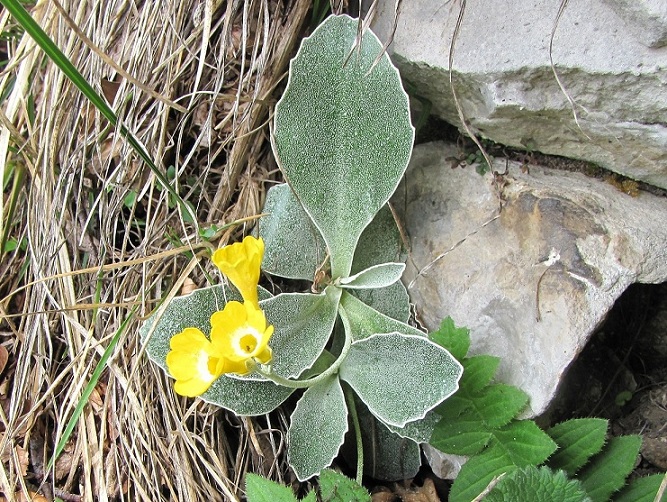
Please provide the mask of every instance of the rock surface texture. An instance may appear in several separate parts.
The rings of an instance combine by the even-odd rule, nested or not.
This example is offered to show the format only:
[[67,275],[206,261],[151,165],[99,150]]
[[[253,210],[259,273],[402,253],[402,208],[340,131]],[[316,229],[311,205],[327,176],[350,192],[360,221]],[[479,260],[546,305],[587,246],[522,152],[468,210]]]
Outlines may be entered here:
[[[608,184],[579,174],[530,166],[530,173],[523,173],[518,163],[510,163],[506,177],[480,176],[473,167],[452,169],[448,157],[458,156],[456,147],[439,143],[417,146],[403,185],[392,199],[410,237],[411,255],[403,278],[423,324],[435,330],[444,317],[451,316],[456,324],[471,328],[472,352],[501,356],[498,379],[517,386],[530,394],[530,415],[540,415],[550,403],[566,370],[624,290],[633,282],[656,283],[667,281],[667,199],[644,192],[633,198]],[[494,171],[505,172],[505,162],[496,161]],[[500,198],[504,206],[499,213]]]
[[[667,3],[663,0],[579,0],[566,2],[559,16],[560,2],[544,0],[467,0],[453,55],[453,82],[464,115],[475,133],[501,144],[590,161],[622,174],[667,189]],[[449,60],[453,36],[462,1],[436,2],[428,0],[402,2],[393,44],[388,48],[405,78],[418,89],[419,97],[432,102],[432,111],[447,121],[461,126],[449,83]],[[389,40],[394,18],[393,2],[382,2],[372,28],[384,40]]]

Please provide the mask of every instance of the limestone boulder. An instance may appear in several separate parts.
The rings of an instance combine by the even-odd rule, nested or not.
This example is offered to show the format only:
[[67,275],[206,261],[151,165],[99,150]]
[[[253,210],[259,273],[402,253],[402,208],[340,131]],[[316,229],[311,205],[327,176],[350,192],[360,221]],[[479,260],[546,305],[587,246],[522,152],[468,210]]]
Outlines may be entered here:
[[621,18],[625,20],[626,25],[633,36],[641,43],[649,47],[655,48],[667,45],[667,3],[662,0],[605,0],[609,5]]
[[[554,398],[566,370],[624,290],[632,283],[659,283],[667,281],[667,199],[643,191],[635,198],[604,182],[580,174],[531,166],[528,172],[522,172],[520,164],[509,162],[507,176],[479,175],[473,167],[451,169],[449,158],[459,155],[455,146],[436,143],[417,146],[403,185],[399,187],[392,201],[403,219],[411,249],[404,280],[421,321],[430,329],[436,329],[444,317],[451,316],[457,324],[471,328],[472,352],[501,356],[499,380],[518,386],[530,395],[530,415],[540,415]],[[502,173],[507,165],[498,160],[493,169]]]
[[[473,132],[501,144],[590,161],[622,174],[667,189],[667,2],[659,0],[594,0],[565,2],[559,17],[560,2],[548,0],[467,0],[458,36],[455,41],[452,67],[453,81],[463,112]],[[453,36],[462,1],[436,2],[428,0],[402,1],[392,45],[388,49],[405,79],[413,85],[420,102],[431,102],[433,113],[461,127],[449,81],[449,59]],[[394,2],[381,2],[372,27],[382,40],[388,40],[393,29]]]

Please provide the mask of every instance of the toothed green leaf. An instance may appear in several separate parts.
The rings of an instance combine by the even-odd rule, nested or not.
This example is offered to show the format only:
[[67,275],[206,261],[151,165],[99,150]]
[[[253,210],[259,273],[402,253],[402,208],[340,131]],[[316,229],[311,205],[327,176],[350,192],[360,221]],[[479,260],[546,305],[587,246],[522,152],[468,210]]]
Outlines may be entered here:
[[457,328],[454,323],[451,317],[448,317],[443,320],[439,329],[429,334],[429,338],[448,350],[457,360],[463,360],[467,354],[470,344],[469,330],[465,327]]
[[556,444],[533,422],[529,420],[514,422],[494,432],[488,447],[478,454],[471,457],[463,466],[452,487],[450,494],[450,502],[457,502],[470,501],[482,492],[493,478],[505,472],[511,473],[518,467],[541,464],[556,448]]
[[483,500],[490,502],[522,501],[541,502],[586,502],[590,500],[578,481],[568,479],[563,471],[554,472],[546,467],[528,466],[524,468],[515,470],[502,478]]
[[641,445],[641,437],[634,435],[613,437],[597,456],[592,458],[590,462],[577,476],[585,490],[594,502],[602,502],[608,500],[613,493],[624,486],[626,478],[634,468]]
[[477,355],[465,359],[461,361],[464,367],[464,371],[460,385],[462,390],[467,394],[480,391],[490,383],[495,373],[500,362],[500,358],[494,356],[484,355]]
[[359,485],[356,481],[330,469],[325,469],[320,473],[319,480],[319,487],[322,500],[329,502],[371,502],[371,496],[364,487]]
[[290,487],[281,485],[275,482],[249,472],[246,476],[246,495],[248,502],[299,502]]
[[586,418],[582,419],[572,419],[556,425],[546,431],[560,447],[549,460],[548,465],[553,469],[562,469],[572,476],[594,455],[600,452],[604,445],[607,432],[608,423],[605,419]]
[[656,474],[648,476],[634,479],[613,498],[613,502],[667,502],[667,493],[663,493],[659,501],[655,501],[663,480],[667,480],[667,474]]

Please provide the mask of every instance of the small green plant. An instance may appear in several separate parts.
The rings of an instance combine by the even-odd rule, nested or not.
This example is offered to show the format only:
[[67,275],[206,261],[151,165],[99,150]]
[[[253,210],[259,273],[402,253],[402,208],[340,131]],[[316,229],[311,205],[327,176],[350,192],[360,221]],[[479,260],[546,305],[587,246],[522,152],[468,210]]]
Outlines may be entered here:
[[[319,475],[318,490],[311,490],[300,502],[317,502],[318,491],[321,500],[329,502],[371,502],[371,497],[367,490],[355,481],[331,469],[325,469]],[[298,502],[291,489],[256,475],[249,473],[246,477],[246,495],[249,502]]]
[[[404,479],[415,475],[421,463],[419,444],[428,440],[434,423],[431,410],[457,390],[462,367],[448,351],[408,324],[409,304],[406,288],[399,282],[403,269],[400,233],[386,204],[403,175],[411,155],[414,131],[410,123],[408,100],[396,69],[382,51],[382,43],[369,31],[358,41],[358,22],[346,16],[331,16],[304,41],[291,65],[287,88],[275,110],[274,151],[287,183],[269,190],[257,238],[249,236],[242,242],[218,250],[211,258],[235,288],[215,285],[176,299],[154,314],[141,329],[150,357],[176,379],[175,392],[200,397],[243,416],[269,413],[296,392],[302,393],[292,414],[288,434],[288,460],[300,481],[322,473],[339,453],[351,423],[356,438],[357,480],[365,472],[389,479]],[[283,278],[313,281],[312,292],[271,294],[258,287],[260,263],[264,271]]]
[[449,501],[471,501],[484,492],[485,500],[577,501],[604,502],[617,492],[614,501],[654,501],[663,476],[657,475],[635,480],[623,488],[635,464],[641,443],[640,436],[624,436],[607,439],[607,420],[593,418],[568,420],[543,432],[533,420],[516,420],[529,397],[517,387],[491,382],[500,360],[496,357],[485,355],[467,356],[470,340],[468,329],[455,327],[451,318],[446,318],[439,330],[430,335],[431,339],[448,348],[464,367],[459,390],[434,411],[440,417],[429,443],[444,452],[469,457],[452,486]]

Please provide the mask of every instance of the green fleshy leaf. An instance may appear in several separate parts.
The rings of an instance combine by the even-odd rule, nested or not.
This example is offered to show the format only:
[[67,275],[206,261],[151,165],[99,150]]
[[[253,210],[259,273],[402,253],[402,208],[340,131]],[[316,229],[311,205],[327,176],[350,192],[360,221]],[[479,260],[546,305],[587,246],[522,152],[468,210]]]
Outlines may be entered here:
[[[200,397],[206,401],[230,410],[240,416],[255,416],[267,413],[274,410],[281,404],[293,393],[294,389],[280,386],[252,375],[244,377],[223,375]],[[312,367],[303,373],[303,378],[308,378],[320,373],[329,367],[335,359],[330,353],[324,350]]]
[[[223,309],[227,301],[241,300],[240,295],[230,287],[213,286],[197,290],[188,295],[175,298],[165,308],[147,344],[147,353],[152,361],[168,372],[165,359],[170,349],[169,343],[172,337],[187,327],[196,327],[206,334],[210,333],[210,317],[215,311]],[[242,379],[223,375],[200,397],[204,400],[230,410],[239,415],[252,416],[268,413],[276,408],[290,396],[293,390],[275,385],[271,382]],[[139,330],[143,342],[148,336],[157,318],[155,314],[148,318]],[[261,287],[258,294],[261,299],[267,299],[271,295]]]
[[400,322],[377,311],[367,305],[354,296],[347,292],[343,292],[341,299],[341,306],[348,318],[352,331],[353,340],[361,340],[373,334],[395,332],[418,336],[426,336],[422,332],[404,323]]
[[[349,291],[363,303],[371,307],[378,312],[388,317],[403,323],[407,323],[410,317],[410,306],[408,293],[404,285],[399,281],[385,288],[375,289],[355,290]],[[394,331],[393,328],[387,331]]]
[[556,425],[546,431],[559,446],[559,450],[549,459],[548,464],[553,470],[562,469],[572,477],[592,456],[600,452],[604,445],[608,426],[607,420],[595,418],[584,418],[582,419],[572,419]]
[[297,499],[290,487],[281,485],[273,481],[251,473],[246,474],[246,495],[248,502],[297,502]]
[[[657,474],[634,479],[615,496],[613,502],[655,502],[657,494],[664,479],[667,479],[667,474]],[[667,493],[664,493],[659,502],[667,502]]]
[[[391,211],[388,205],[384,205],[380,211],[364,230],[359,240],[352,264],[352,273],[355,274],[375,265],[392,262],[403,263],[407,255],[404,250],[401,234]],[[407,323],[410,316],[410,299],[403,283],[399,281],[385,288],[373,289],[359,289],[349,291],[367,305],[387,316],[402,322]]]
[[297,378],[305,369],[310,368],[320,355],[329,339],[337,316],[339,300],[341,293],[339,288],[329,287],[320,295],[301,293],[283,293],[261,303],[261,306],[265,311],[268,322],[274,326],[275,331],[269,343],[273,351],[273,358],[271,362],[272,372],[286,378]]
[[445,348],[458,360],[462,360],[467,354],[470,344],[469,330],[465,327],[457,328],[454,323],[451,317],[447,317],[442,322],[440,328],[436,331],[429,334],[429,338],[436,343]]
[[583,487],[594,502],[607,501],[615,491],[619,490],[625,483],[625,479],[633,469],[641,446],[641,437],[636,435],[613,437],[598,455],[592,458],[590,463],[578,474],[578,478],[581,482]]
[[[401,263],[405,261],[405,254],[400,232],[389,206],[385,205],[366,228],[361,235],[354,257],[352,268],[353,275],[374,265],[392,262]],[[387,316],[402,322],[407,323],[410,316],[410,306],[408,293],[404,285],[399,281],[390,286],[378,289],[352,290],[351,293],[367,305]]]
[[[395,332],[386,334],[375,334],[353,343],[347,356],[340,368],[339,376],[351,386],[373,414],[385,423],[401,427],[407,423],[424,417],[426,413],[452,394],[457,390],[462,367],[446,350],[422,336],[408,335]],[[397,359],[396,355],[401,353],[402,357]],[[428,361],[427,366],[421,361]]]
[[319,480],[319,487],[322,500],[329,502],[371,502],[371,497],[367,490],[355,481],[331,469],[325,469],[320,473]]
[[339,280],[340,287],[348,289],[375,289],[387,287],[397,282],[402,275],[406,265],[402,263],[384,263],[375,265],[352,276],[345,278]]
[[546,467],[527,466],[527,467],[515,470],[501,479],[483,500],[490,502],[522,501],[541,502],[586,502],[591,501],[581,487],[578,481],[568,479],[563,471],[554,472]]
[[494,356],[484,355],[477,355],[465,359],[461,361],[464,368],[464,372],[460,384],[461,389],[467,393],[475,393],[480,391],[490,383],[495,373],[500,362],[500,358]]
[[290,188],[286,183],[271,187],[268,191],[263,212],[268,214],[259,220],[259,236],[265,240],[265,252],[262,264],[262,269],[270,274],[287,278],[313,281],[316,271],[324,262],[327,254],[326,245],[320,234]]
[[309,478],[318,474],[332,463],[343,443],[345,434],[348,428],[347,411],[344,394],[338,377],[333,376],[307,389],[298,403],[291,417],[291,422],[288,433],[289,454],[289,463],[300,481],[304,481]]
[[[169,344],[172,337],[188,327],[194,327],[209,335],[211,330],[210,317],[215,311],[222,310],[228,301],[240,299],[240,295],[232,288],[220,286],[212,286],[206,288],[198,289],[187,295],[174,298],[165,308],[146,346],[146,350],[149,357],[164,370],[168,372],[166,364],[166,356],[170,350]],[[139,332],[142,342],[146,340],[157,318],[155,312],[144,323],[140,328]]]
[[331,253],[332,277],[349,277],[356,246],[362,232],[395,190],[410,158],[414,133],[410,121],[407,95],[402,88],[399,74],[385,53],[375,62],[383,46],[371,31],[365,31],[360,46],[353,50],[359,22],[347,16],[331,16],[306,38],[290,66],[289,81],[283,96],[276,107],[274,134],[275,153],[285,176],[307,212],[320,230]]

